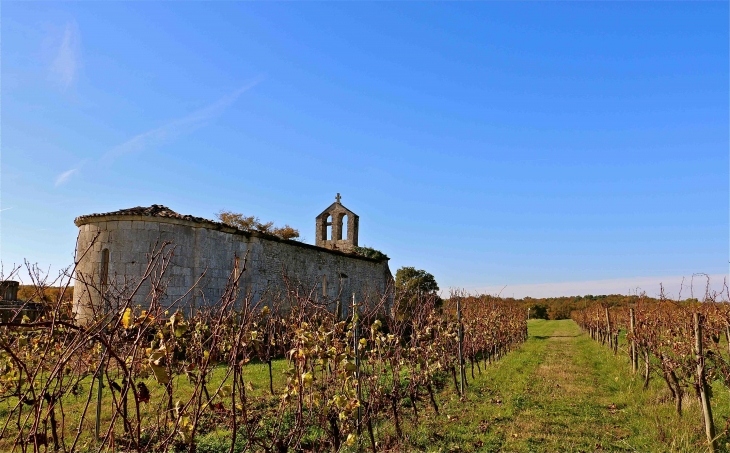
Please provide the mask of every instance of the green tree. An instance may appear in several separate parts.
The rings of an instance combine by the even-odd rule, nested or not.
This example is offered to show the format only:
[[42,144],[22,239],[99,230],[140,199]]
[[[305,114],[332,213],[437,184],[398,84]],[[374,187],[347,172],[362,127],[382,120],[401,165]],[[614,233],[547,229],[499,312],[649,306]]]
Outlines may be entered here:
[[529,307],[530,309],[530,319],[549,319],[548,308],[545,304],[536,304]]
[[418,301],[419,297],[434,295],[439,291],[438,285],[433,275],[424,270],[416,269],[413,267],[402,267],[396,271],[395,286],[398,313],[406,315],[412,312]]

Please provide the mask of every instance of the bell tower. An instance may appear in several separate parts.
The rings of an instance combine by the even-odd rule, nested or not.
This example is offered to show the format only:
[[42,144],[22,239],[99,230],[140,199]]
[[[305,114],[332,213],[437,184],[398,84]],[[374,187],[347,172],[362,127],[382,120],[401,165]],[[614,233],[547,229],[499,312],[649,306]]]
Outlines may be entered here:
[[358,246],[359,216],[354,213],[341,204],[341,197],[338,192],[336,196],[336,201],[316,217],[316,245],[320,247],[348,252],[352,252],[353,248]]

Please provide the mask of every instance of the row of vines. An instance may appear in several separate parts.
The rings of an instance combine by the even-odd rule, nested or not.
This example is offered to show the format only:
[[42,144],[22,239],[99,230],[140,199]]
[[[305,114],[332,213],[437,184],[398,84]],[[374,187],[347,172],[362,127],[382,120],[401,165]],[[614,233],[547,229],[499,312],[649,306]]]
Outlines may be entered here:
[[[525,314],[520,308],[486,297],[453,297],[443,302],[436,295],[423,295],[412,301],[386,294],[371,300],[342,295],[339,302],[319,299],[315,290],[290,282],[284,291],[264,295],[255,301],[240,288],[239,281],[246,271],[244,256],[231,274],[224,295],[186,314],[173,303],[163,306],[167,273],[175,247],[163,243],[149,255],[147,269],[141,281],[111,282],[105,285],[77,278],[74,289],[100,294],[104,304],[88,319],[77,320],[60,295],[38,319],[16,316],[0,324],[0,443],[2,451],[100,451],[200,451],[200,439],[212,432],[224,432],[227,452],[347,451],[354,450],[381,451],[404,440],[406,427],[417,425],[426,412],[438,415],[440,391],[452,381],[459,392],[474,374],[527,338]],[[253,379],[252,365],[269,368],[265,386]],[[131,302],[143,289],[146,297],[144,308]],[[37,279],[38,290],[53,282]]]
[[[649,301],[642,297],[632,306],[609,307],[597,305],[573,312],[572,317],[592,338],[611,348],[616,355],[619,351],[619,342],[621,330],[626,333],[625,351],[629,357],[633,373],[643,374],[643,388],[647,389],[653,375],[664,381],[674,403],[677,416],[682,418],[683,402],[690,397],[696,398],[701,409],[708,448],[713,452],[717,449],[718,433],[713,421],[712,410],[712,382],[719,382],[730,390],[730,304],[727,299],[727,287],[724,293],[706,293],[703,301],[673,301],[662,295],[659,301]],[[726,433],[730,425],[730,419],[725,427]]]

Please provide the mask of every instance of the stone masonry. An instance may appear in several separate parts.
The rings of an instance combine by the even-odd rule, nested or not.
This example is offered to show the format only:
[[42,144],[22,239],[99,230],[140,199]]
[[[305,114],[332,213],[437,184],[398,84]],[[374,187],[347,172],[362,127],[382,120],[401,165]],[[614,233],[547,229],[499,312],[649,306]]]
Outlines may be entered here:
[[[78,261],[74,298],[77,315],[82,317],[89,313],[91,304],[99,308],[100,300],[98,290],[108,285],[132,287],[143,276],[151,251],[167,240],[175,249],[166,275],[167,289],[162,305],[178,300],[176,307],[193,310],[197,307],[214,302],[222,295],[238,260],[240,269],[246,257],[246,269],[240,279],[241,299],[248,293],[254,302],[287,288],[285,282],[308,290],[327,303],[339,302],[345,308],[354,293],[358,300],[381,297],[390,290],[392,278],[387,259],[377,260],[349,253],[356,246],[359,218],[339,203],[339,199],[317,218],[317,246],[261,233],[242,231],[222,223],[178,213],[159,205],[127,209],[109,213],[80,216],[74,221],[79,228],[76,251]],[[334,219],[331,240],[321,243],[319,234],[325,214]],[[133,301],[144,307],[149,289],[143,286]],[[340,223],[346,214],[348,223],[347,239],[342,240]],[[202,275],[195,290],[188,291]],[[83,285],[82,280],[95,285]]]

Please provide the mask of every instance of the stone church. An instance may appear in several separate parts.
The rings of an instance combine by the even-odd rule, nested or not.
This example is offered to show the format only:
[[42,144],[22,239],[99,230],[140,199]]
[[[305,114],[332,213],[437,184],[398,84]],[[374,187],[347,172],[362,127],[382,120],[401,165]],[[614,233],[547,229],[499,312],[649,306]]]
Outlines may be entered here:
[[[165,276],[167,287],[162,305],[176,304],[175,308],[190,310],[217,301],[223,293],[231,275],[246,260],[246,269],[239,281],[241,300],[247,295],[255,302],[278,293],[293,285],[314,295],[318,300],[347,308],[353,294],[359,300],[388,297],[393,278],[388,265],[388,258],[375,259],[355,254],[358,243],[359,217],[343,205],[339,193],[336,201],[316,217],[316,239],[314,245],[258,232],[244,231],[219,222],[178,213],[164,206],[137,207],[107,213],[83,215],[75,219],[79,232],[76,249],[78,263],[74,288],[74,302],[78,316],[85,317],[92,306],[100,307],[100,289],[130,287],[144,275],[149,255],[155,247],[166,241],[175,249]],[[144,305],[150,288],[143,286],[134,299],[135,304]]]

